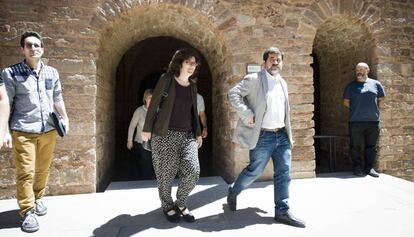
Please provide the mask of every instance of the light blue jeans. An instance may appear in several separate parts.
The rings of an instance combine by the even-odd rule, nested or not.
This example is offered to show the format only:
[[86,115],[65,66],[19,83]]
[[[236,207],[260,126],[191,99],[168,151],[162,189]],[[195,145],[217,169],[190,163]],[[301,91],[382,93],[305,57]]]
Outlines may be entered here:
[[232,185],[230,191],[238,195],[258,178],[263,172],[271,157],[272,158],[274,170],[274,174],[273,178],[274,182],[274,192],[275,214],[285,214],[289,209],[288,198],[289,200],[289,187],[291,179],[290,177],[291,161],[291,148],[287,134],[284,128],[276,132],[261,131],[260,134],[259,139],[255,148],[249,151],[250,159],[250,163],[240,174]]

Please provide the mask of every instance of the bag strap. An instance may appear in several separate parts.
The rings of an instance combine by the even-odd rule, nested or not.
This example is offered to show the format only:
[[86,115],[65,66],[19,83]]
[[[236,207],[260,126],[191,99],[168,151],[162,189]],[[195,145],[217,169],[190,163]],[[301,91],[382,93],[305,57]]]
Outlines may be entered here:
[[[167,98],[168,96],[169,87],[170,87],[172,79],[171,78],[167,78],[168,81],[166,82],[163,93],[162,94],[161,100],[159,106],[160,109],[165,98]],[[167,74],[165,73],[161,75],[161,79],[162,78]]]

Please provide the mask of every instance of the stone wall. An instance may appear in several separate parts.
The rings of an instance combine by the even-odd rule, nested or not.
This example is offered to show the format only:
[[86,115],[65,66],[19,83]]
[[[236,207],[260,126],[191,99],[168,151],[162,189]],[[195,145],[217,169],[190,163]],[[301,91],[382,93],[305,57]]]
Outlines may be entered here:
[[[214,1],[210,0],[176,1],[156,1],[98,0],[92,1],[70,0],[61,1],[47,0],[2,0],[0,8],[0,66],[4,67],[20,61],[22,57],[18,44],[20,34],[26,30],[38,30],[45,38],[45,60],[60,71],[64,96],[71,122],[71,131],[67,137],[58,141],[49,184],[48,194],[96,192],[106,185],[116,153],[115,146],[115,104],[116,70],[125,52],[141,41],[151,37],[168,36],[184,41],[198,49],[206,58],[212,74],[213,132],[213,156],[216,173],[231,182],[245,165],[248,158],[247,151],[230,142],[237,118],[227,99],[227,91],[244,76],[247,63],[262,63],[261,55],[266,46],[275,45],[286,51],[285,66],[282,75],[288,82],[292,110],[295,146],[293,153],[293,178],[313,177],[315,173],[314,126],[314,84],[311,53],[315,49],[326,58],[342,57],[349,60],[329,60],[326,66],[322,57],[320,66],[323,77],[337,81],[338,86],[333,88],[336,96],[331,104],[322,105],[321,111],[337,116],[343,112],[342,106],[337,103],[341,83],[350,77],[354,62],[365,60],[372,64],[375,76],[384,84],[387,93],[386,108],[382,115],[379,167],[381,171],[414,181],[413,166],[413,95],[413,2],[408,0],[383,1],[377,0],[362,1],[324,0],[313,1],[297,0]],[[0,154],[0,197],[10,197],[14,195],[14,163],[10,152],[2,150]],[[330,31],[332,27],[351,32],[349,36],[337,37]],[[270,179],[272,169],[270,165],[262,179]],[[333,64],[341,69],[335,72],[331,70]],[[359,52],[353,55],[347,55],[351,49]],[[343,134],[344,128],[342,123],[339,130]]]

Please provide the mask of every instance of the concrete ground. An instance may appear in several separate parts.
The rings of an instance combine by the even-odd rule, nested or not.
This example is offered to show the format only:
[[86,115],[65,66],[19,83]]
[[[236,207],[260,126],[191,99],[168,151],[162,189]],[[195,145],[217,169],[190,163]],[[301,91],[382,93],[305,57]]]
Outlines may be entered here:
[[194,223],[186,223],[172,224],[166,221],[161,211],[155,181],[137,181],[112,183],[104,193],[57,196],[49,196],[44,199],[49,211],[47,215],[39,218],[41,227],[38,232],[31,234],[21,233],[16,200],[0,200],[0,237],[30,236],[55,237],[100,236],[98,237],[156,236],[285,236],[339,237],[343,236],[408,237],[414,236],[414,183],[383,174],[378,179],[370,177],[358,178],[346,173],[338,173],[310,179],[293,180],[291,184],[291,212],[306,221],[307,227],[303,229],[275,223],[273,219],[273,182],[257,182],[238,196],[238,209],[235,213],[228,209],[226,202],[227,184],[219,177],[202,178],[190,197],[188,205],[198,220]]

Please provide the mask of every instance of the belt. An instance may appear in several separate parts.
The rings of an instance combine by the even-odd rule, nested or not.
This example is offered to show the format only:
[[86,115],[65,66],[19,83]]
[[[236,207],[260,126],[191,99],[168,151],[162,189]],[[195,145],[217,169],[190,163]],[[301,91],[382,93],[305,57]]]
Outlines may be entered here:
[[277,133],[279,131],[285,127],[283,127],[281,128],[269,129],[265,128],[261,128],[262,131],[271,132]]

